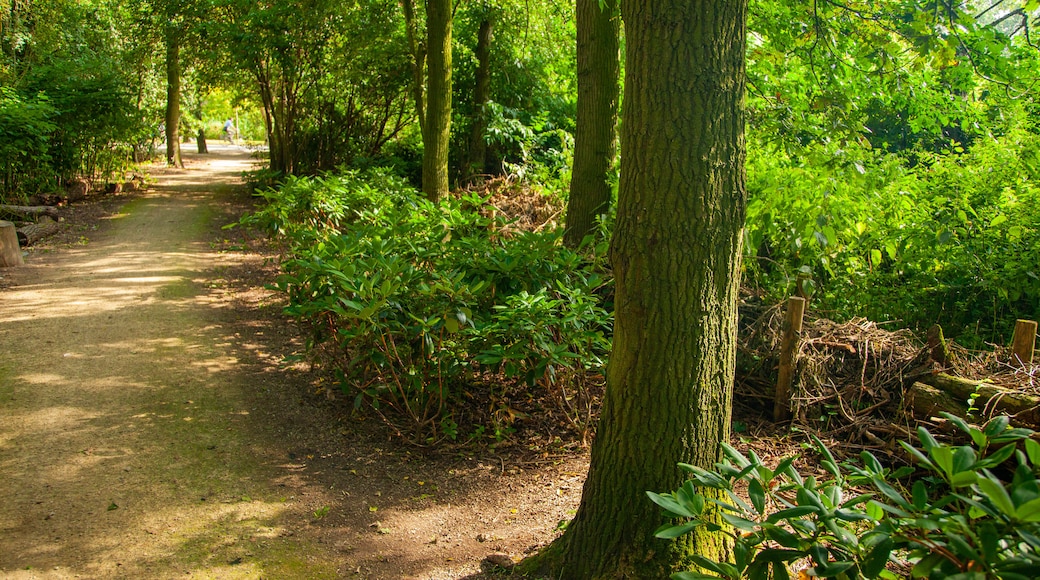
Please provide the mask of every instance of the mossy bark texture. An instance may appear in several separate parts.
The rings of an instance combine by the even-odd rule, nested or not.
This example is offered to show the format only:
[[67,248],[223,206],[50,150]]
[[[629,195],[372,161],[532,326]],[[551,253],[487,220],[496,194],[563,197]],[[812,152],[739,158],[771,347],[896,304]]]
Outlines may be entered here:
[[746,202],[743,96],[746,0],[624,0],[622,7],[627,46],[626,75],[621,147],[625,155],[620,184],[617,223],[609,254],[616,281],[616,316],[613,349],[607,373],[607,391],[582,502],[573,522],[545,559],[557,563],[553,578],[664,578],[687,563],[690,553],[717,554],[725,549],[721,537],[707,533],[692,534],[673,542],[656,539],[652,532],[663,522],[659,511],[644,492],[675,490],[684,479],[677,462],[709,466],[720,458],[720,442],[728,438],[735,362],[736,301],[739,284],[739,261]]
[[449,192],[448,161],[452,100],[452,36],[453,6],[451,0],[427,0],[427,75],[426,120],[423,130],[424,151],[422,181],[423,192],[431,200],[436,201]]
[[574,157],[567,210],[564,243],[570,247],[577,247],[585,236],[593,231],[597,217],[607,212],[611,199],[610,171],[615,159],[617,142],[616,131],[619,89],[619,58],[620,19],[617,0],[606,0],[601,7],[600,0],[578,0],[576,6],[577,36],[577,84],[578,94]]

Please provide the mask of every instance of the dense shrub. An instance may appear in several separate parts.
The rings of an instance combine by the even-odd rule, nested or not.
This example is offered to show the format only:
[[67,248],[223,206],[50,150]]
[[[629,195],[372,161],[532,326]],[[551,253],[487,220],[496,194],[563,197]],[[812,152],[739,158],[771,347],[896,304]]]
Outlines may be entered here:
[[860,315],[877,320],[898,320],[915,330],[939,322],[963,342],[1000,341],[1010,333],[1016,318],[1040,316],[1040,232],[1037,228],[1038,175],[1036,170],[1040,135],[1015,128],[999,137],[980,138],[970,150],[942,155],[921,153],[913,167],[902,157],[832,144],[810,149],[800,157],[759,153],[752,155],[749,167],[748,250],[748,280],[773,292],[774,298],[790,291],[798,273],[809,274],[815,286],[815,306],[834,311],[833,317],[844,318]]
[[[793,466],[794,457],[786,459],[771,470],[752,452],[750,458],[726,445],[726,459],[711,470],[681,464],[692,477],[681,489],[667,494],[647,493],[669,516],[684,519],[680,524],[665,524],[657,532],[659,538],[675,538],[702,526],[729,536],[733,550],[726,562],[694,556],[694,561],[709,573],[683,572],[672,575],[677,580],[709,578],[742,579],[790,578],[790,568],[799,569],[798,576],[847,579],[872,578],[989,579],[1025,580],[1035,578],[1040,566],[1040,449],[1030,430],[1011,428],[1007,417],[996,418],[977,428],[952,415],[945,415],[971,443],[957,446],[938,442],[925,428],[918,427],[919,448],[900,442],[918,465],[916,476],[906,483],[914,468],[886,469],[870,452],[863,451],[860,463],[840,465],[822,442],[814,440],[829,479],[803,478]],[[706,489],[720,492],[715,497],[701,493]]]
[[0,203],[12,203],[23,202],[31,195],[52,190],[54,186],[56,177],[50,169],[51,156],[49,135],[57,128],[54,122],[56,111],[44,94],[26,98],[8,88],[0,87]]
[[[367,403],[394,424],[425,442],[459,435],[455,409],[472,385],[479,383],[499,402],[514,386],[542,386],[559,397],[561,406],[573,406],[575,394],[569,389],[582,389],[585,372],[599,367],[608,348],[610,320],[603,300],[610,292],[610,279],[600,273],[605,247],[587,248],[580,254],[562,247],[558,232],[501,234],[503,220],[487,218],[478,211],[485,200],[475,196],[432,204],[400,180],[383,171],[316,178],[292,178],[281,189],[266,191],[269,205],[246,221],[265,224],[286,236],[294,257],[286,262],[277,286],[290,297],[289,313],[313,324],[312,346],[320,347],[335,363],[344,390],[352,395],[358,408]],[[491,425],[501,435],[506,425]]]

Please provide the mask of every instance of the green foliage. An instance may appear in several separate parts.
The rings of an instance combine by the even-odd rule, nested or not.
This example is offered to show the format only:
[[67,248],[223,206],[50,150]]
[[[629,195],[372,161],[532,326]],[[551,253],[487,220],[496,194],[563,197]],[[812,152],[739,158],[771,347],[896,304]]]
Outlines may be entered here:
[[54,186],[53,177],[47,170],[50,160],[50,136],[57,127],[53,120],[57,113],[44,94],[30,98],[23,98],[10,88],[0,87],[0,203],[11,203],[24,200],[30,195],[51,190]]
[[1015,319],[1040,314],[1040,258],[1036,208],[1038,194],[1036,160],[1040,135],[1013,126],[1002,135],[982,138],[967,152],[944,154],[921,153],[914,167],[899,156],[863,149],[823,145],[806,149],[803,155],[789,157],[757,150],[749,157],[749,203],[747,229],[748,279],[780,296],[792,290],[791,282],[797,272],[811,272],[818,288],[817,305],[837,312],[839,317],[865,316],[878,320],[898,319],[911,328],[922,328],[939,321],[963,342],[999,341],[1009,333]]
[[503,172],[510,177],[531,184],[538,184],[558,192],[565,191],[570,177],[570,161],[573,149],[573,135],[549,122],[545,113],[532,117],[492,102],[488,106],[489,120],[486,137],[487,142],[501,159]]
[[[732,556],[727,562],[694,557],[696,564],[710,573],[681,572],[672,576],[677,579],[712,578],[789,578],[792,566],[808,576],[843,579],[900,577],[892,570],[908,571],[912,578],[1006,579],[1015,580],[1033,578],[1040,565],[1040,448],[1029,430],[1009,427],[1008,417],[996,417],[979,429],[952,415],[945,415],[972,443],[958,446],[939,443],[925,428],[918,427],[919,447],[900,442],[920,468],[907,488],[900,480],[914,472],[914,468],[887,469],[871,453],[863,451],[860,463],[840,465],[822,442],[813,438],[829,480],[800,476],[789,457],[771,470],[752,452],[749,457],[725,444],[726,459],[711,470],[680,464],[692,477],[679,490],[667,494],[647,493],[670,517],[683,518],[682,524],[666,524],[656,532],[659,538],[676,538],[699,526],[728,535],[732,542]],[[697,486],[724,491],[725,499],[702,496]]]
[[295,257],[287,262],[277,285],[291,298],[287,312],[311,323],[315,332],[312,343],[333,358],[343,389],[354,396],[358,408],[367,403],[404,431],[425,442],[458,435],[457,404],[473,390],[484,389],[499,408],[493,428],[500,437],[516,415],[503,401],[509,389],[540,385],[564,398],[560,405],[569,405],[567,389],[581,389],[586,371],[600,367],[609,345],[610,319],[602,300],[610,291],[610,280],[601,274],[604,246],[589,258],[561,247],[558,233],[502,235],[503,222],[482,216],[478,211],[484,200],[474,196],[433,204],[387,172],[376,172],[288,180],[282,188],[264,193],[271,204],[246,221],[263,224],[285,235]]

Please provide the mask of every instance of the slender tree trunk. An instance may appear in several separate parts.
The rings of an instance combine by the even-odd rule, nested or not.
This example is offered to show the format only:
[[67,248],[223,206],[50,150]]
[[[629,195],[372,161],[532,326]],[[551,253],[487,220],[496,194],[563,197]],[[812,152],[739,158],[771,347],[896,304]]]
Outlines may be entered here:
[[490,52],[493,35],[493,24],[489,15],[482,19],[479,29],[475,54],[478,64],[476,71],[476,78],[474,94],[474,116],[471,128],[467,161],[464,168],[465,179],[469,180],[484,173],[486,163],[487,145],[485,135],[487,124],[487,105],[490,99]]
[[577,247],[585,236],[594,230],[596,217],[607,212],[611,199],[609,176],[616,154],[616,130],[619,87],[619,45],[620,19],[617,10],[617,0],[607,0],[601,8],[599,0],[578,0],[576,8],[577,24],[577,84],[578,92],[574,158],[566,218],[564,242],[569,247]]
[[452,34],[453,6],[451,0],[427,0],[427,75],[426,120],[423,136],[424,150],[422,184],[423,192],[431,200],[436,201],[449,193],[448,162],[452,97]]
[[166,156],[168,165],[183,167],[181,156],[179,128],[180,116],[180,83],[181,85],[179,56],[180,46],[180,38],[179,31],[172,25],[168,25],[165,32],[166,55],[167,90],[167,100],[165,116],[166,132]]
[[412,88],[413,98],[420,126],[420,131],[425,141],[426,109],[424,87],[425,49],[418,41],[417,24],[414,11],[414,0],[402,0],[407,37],[409,45],[409,51],[412,56]]
[[545,558],[558,566],[553,578],[665,578],[678,567],[688,565],[689,554],[720,555],[725,549],[722,537],[702,530],[673,542],[654,538],[653,532],[662,522],[659,510],[644,492],[675,490],[683,480],[678,461],[706,467],[720,459],[720,443],[728,438],[735,362],[735,341],[740,250],[746,203],[743,100],[746,0],[623,0],[622,5],[627,47],[622,148],[625,153],[619,191],[618,219],[609,254],[616,282],[615,336],[607,374],[607,391],[580,508],[568,529]]

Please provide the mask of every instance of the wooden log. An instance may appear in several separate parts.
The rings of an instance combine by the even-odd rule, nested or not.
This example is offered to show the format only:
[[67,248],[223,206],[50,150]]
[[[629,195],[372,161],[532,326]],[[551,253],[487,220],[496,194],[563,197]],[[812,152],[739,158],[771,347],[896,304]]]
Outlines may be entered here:
[[24,264],[16,232],[15,224],[8,221],[0,221],[0,267],[11,267]]
[[17,229],[17,235],[19,243],[24,246],[29,246],[34,244],[40,240],[59,231],[61,227],[59,223],[45,216],[44,216],[36,223]]
[[791,407],[790,402],[791,392],[795,371],[795,366],[801,333],[806,300],[800,296],[789,297],[783,331],[781,345],[779,369],[774,402],[774,420],[778,422],[787,420],[790,416]]
[[905,398],[906,405],[917,418],[926,419],[939,416],[944,411],[960,417],[966,417],[968,408],[967,402],[954,397],[938,388],[919,382],[914,382],[907,391]]
[[1037,321],[1019,319],[1017,320],[1012,343],[1012,358],[1011,363],[1020,366],[1026,367],[1032,365],[1037,329]]
[[55,218],[59,218],[59,213],[57,208],[50,206],[43,205],[37,206],[24,206],[5,204],[0,204],[0,214],[5,214],[12,215],[24,218],[37,217],[42,215],[46,215]]
[[969,400],[973,400],[973,407],[980,410],[984,416],[1003,414],[1014,416],[1017,422],[1040,427],[1040,397],[1001,387],[988,383],[957,377],[942,373],[919,378],[918,382],[929,386],[947,395],[950,399],[963,405],[966,412]]

